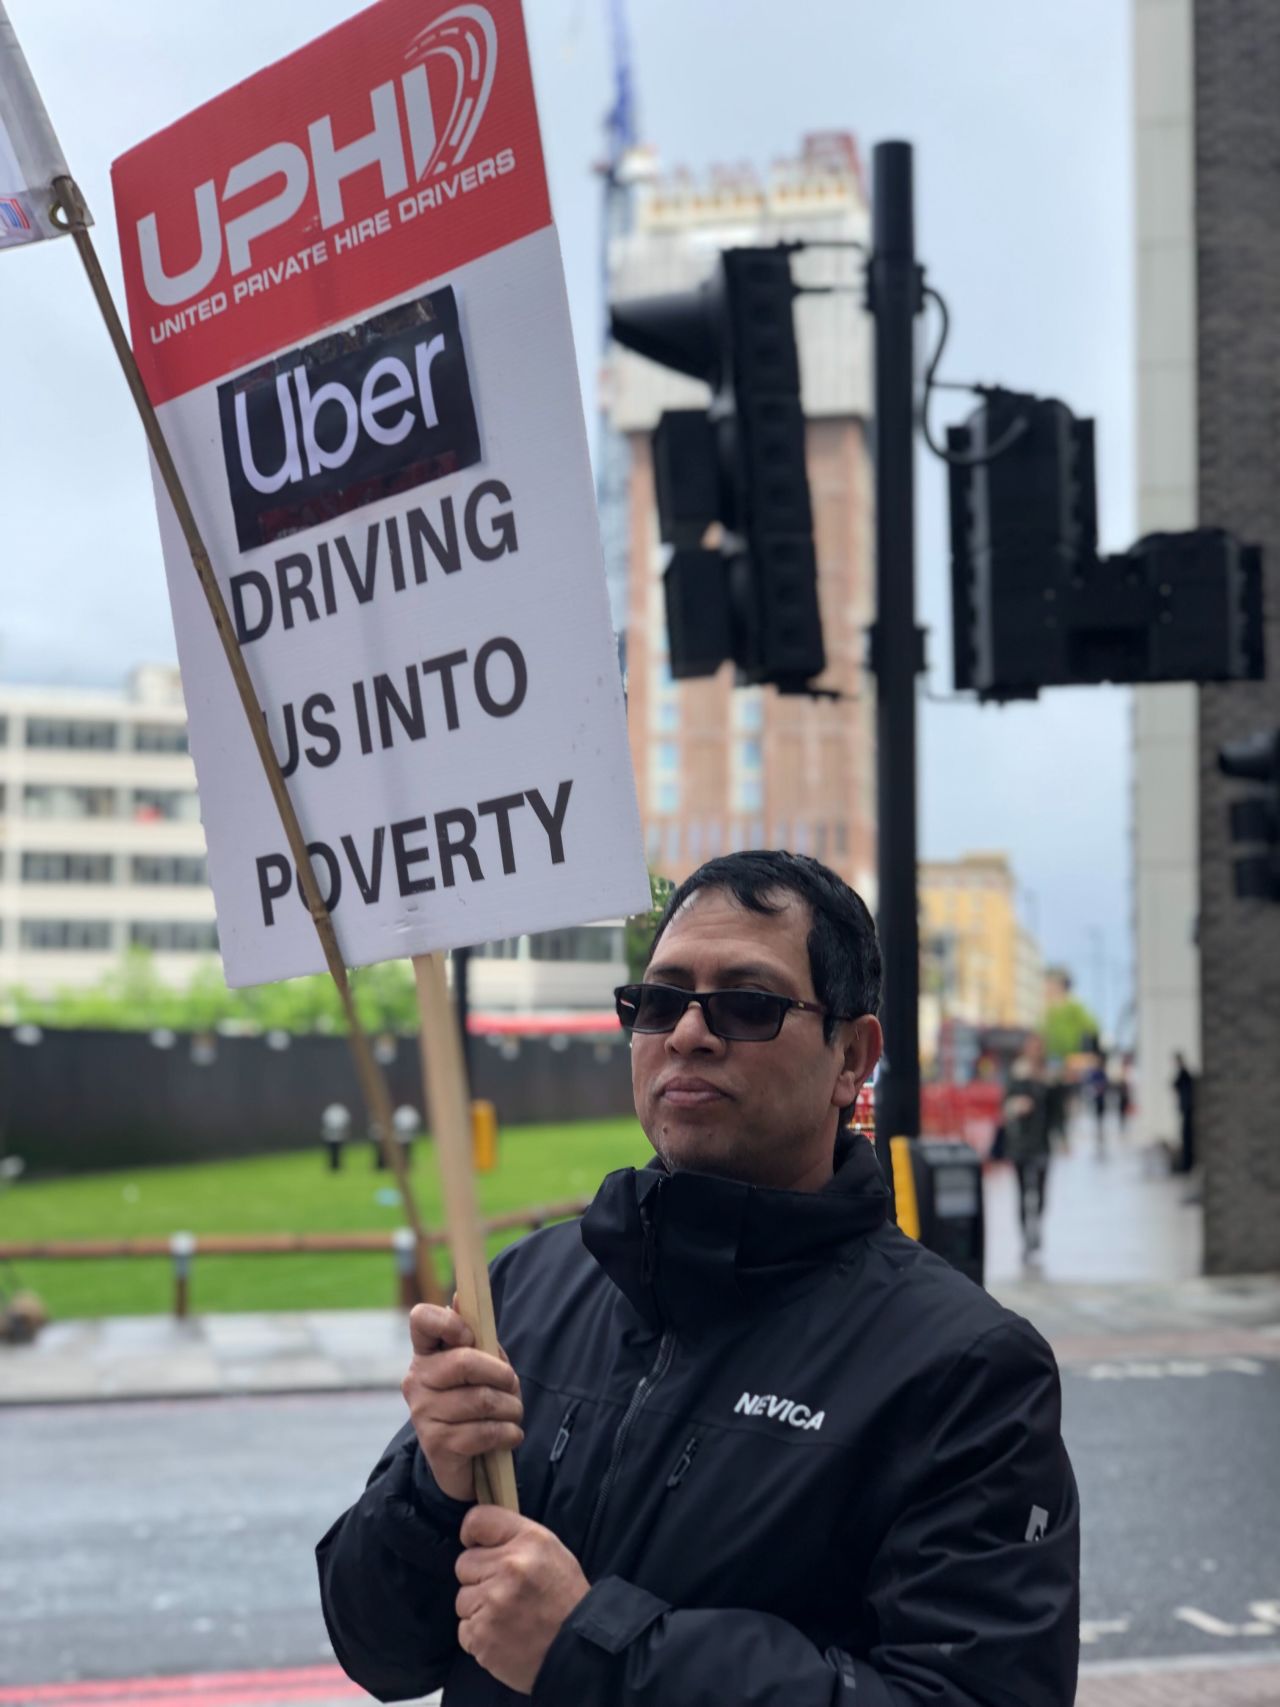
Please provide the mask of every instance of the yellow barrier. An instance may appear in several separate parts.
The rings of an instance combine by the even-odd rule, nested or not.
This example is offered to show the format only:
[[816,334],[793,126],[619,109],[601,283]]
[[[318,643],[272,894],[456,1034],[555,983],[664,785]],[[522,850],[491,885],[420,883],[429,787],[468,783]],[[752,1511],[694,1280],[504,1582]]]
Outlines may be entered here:
[[920,1223],[918,1202],[909,1139],[905,1137],[893,1137],[890,1145],[897,1223],[901,1231],[917,1241],[920,1236]]
[[498,1162],[498,1129],[495,1105],[490,1100],[476,1099],[471,1104],[474,1167],[477,1173],[493,1172]]

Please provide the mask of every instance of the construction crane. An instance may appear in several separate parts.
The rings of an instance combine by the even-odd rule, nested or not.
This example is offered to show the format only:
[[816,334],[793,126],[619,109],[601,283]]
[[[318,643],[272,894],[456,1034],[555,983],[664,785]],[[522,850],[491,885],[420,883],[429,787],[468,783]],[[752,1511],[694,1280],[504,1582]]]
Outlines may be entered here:
[[613,73],[613,98],[605,116],[606,155],[598,166],[603,188],[600,247],[602,331],[597,452],[597,499],[611,616],[618,644],[620,668],[625,672],[629,552],[629,495],[630,455],[626,437],[613,426],[610,404],[611,339],[609,327],[610,263],[612,245],[632,230],[634,185],[643,172],[643,158],[638,143],[637,111],[625,0],[609,0]]

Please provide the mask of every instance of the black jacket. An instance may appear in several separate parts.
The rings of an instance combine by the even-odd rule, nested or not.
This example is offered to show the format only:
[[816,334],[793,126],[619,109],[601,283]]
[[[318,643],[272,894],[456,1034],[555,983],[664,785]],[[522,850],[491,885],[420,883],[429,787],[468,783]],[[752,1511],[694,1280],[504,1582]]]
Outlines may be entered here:
[[[853,1140],[829,1188],[814,1194],[769,1191],[696,1174],[624,1170],[607,1177],[584,1220],[538,1232],[500,1255],[492,1270],[500,1338],[522,1380],[527,1432],[516,1461],[521,1511],[553,1530],[578,1557],[593,1587],[554,1640],[532,1692],[536,1707],[1071,1707],[1075,1693],[1078,1633],[1078,1501],[1060,1430],[1060,1392],[1052,1353],[1029,1326],[885,1222],[885,1192],[871,1145]],[[446,1707],[520,1702],[458,1649],[453,1605],[462,1507],[439,1493],[408,1426],[389,1444],[361,1497],[318,1546],[324,1612],[337,1657],[356,1682],[386,1701],[445,1687]]]

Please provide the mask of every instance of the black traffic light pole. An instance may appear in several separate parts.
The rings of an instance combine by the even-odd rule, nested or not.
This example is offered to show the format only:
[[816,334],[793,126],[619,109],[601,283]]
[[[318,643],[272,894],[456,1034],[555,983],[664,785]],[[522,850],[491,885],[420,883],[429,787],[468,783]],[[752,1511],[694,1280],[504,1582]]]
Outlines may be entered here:
[[903,142],[886,142],[873,149],[872,252],[868,268],[868,305],[875,321],[875,411],[877,612],[871,635],[871,667],[877,679],[878,918],[885,960],[884,1021],[886,1062],[877,1084],[876,1141],[887,1179],[892,1179],[889,1144],[893,1137],[917,1138],[920,1131],[918,979],[916,728],[916,678],[923,668],[923,637],[915,622],[914,457],[915,415],[914,320],[922,305],[922,277],[915,258],[912,147]]

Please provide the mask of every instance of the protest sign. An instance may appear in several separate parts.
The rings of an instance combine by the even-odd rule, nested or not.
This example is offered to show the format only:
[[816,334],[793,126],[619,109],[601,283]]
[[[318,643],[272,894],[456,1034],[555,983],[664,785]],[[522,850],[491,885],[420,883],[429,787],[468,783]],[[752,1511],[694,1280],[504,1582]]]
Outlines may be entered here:
[[[113,173],[135,355],[208,548],[347,963],[355,965],[638,910],[649,904],[558,243],[551,218],[519,1],[385,0],[191,114],[117,161]],[[227,979],[241,985],[310,972],[324,964],[294,866],[170,498],[158,489],[158,505]]]
[[0,0],[0,251],[65,234],[67,228],[56,223],[51,215],[57,199],[53,189],[55,180],[69,175],[64,157],[3,5]]

